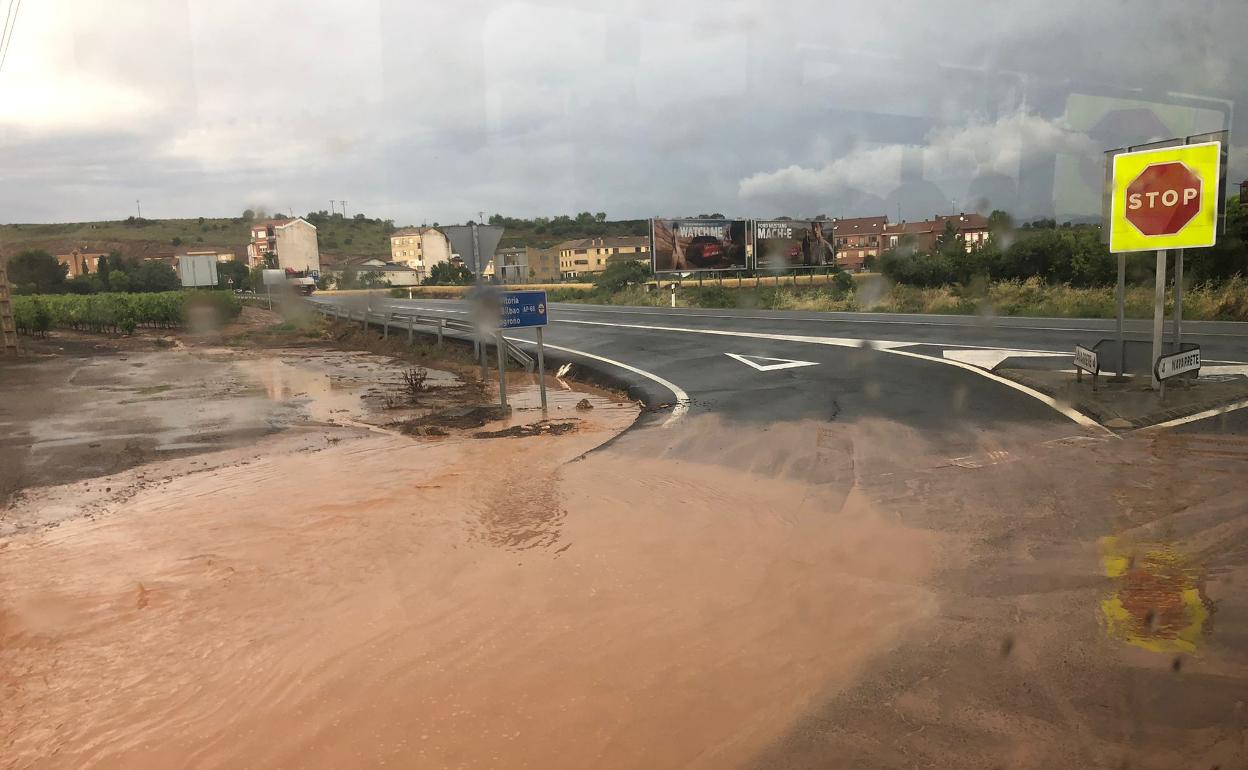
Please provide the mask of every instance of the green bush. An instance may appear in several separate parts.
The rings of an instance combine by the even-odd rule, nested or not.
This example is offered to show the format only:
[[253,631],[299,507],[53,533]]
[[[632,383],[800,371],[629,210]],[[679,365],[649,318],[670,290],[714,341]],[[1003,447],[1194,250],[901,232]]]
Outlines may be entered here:
[[14,297],[13,301],[15,320],[20,330],[26,333],[42,333],[53,327],[101,333],[131,333],[139,326],[169,328],[185,324],[189,306],[196,305],[210,307],[220,321],[236,318],[241,310],[241,301],[231,293],[204,291],[199,292],[125,293],[110,293],[87,295],[45,295]]

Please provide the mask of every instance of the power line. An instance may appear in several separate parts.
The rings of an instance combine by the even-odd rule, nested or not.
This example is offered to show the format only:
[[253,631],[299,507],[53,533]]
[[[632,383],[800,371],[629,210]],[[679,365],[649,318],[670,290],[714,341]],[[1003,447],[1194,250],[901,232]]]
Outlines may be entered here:
[[0,32],[0,44],[6,37],[7,39],[10,26],[10,19],[15,2],[15,0],[9,0],[8,8],[6,9],[4,26],[3,28],[3,32]]
[[0,71],[2,71],[5,59],[7,59],[7,53],[9,49],[15,28],[21,1],[21,0],[11,0],[11,6],[15,1],[16,5],[14,6],[11,24],[6,16],[7,37],[3,43],[3,49],[0,53]]

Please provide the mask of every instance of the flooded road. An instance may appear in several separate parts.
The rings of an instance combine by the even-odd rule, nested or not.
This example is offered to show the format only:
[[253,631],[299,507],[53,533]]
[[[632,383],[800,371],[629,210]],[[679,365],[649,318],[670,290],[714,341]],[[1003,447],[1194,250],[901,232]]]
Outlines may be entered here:
[[[1242,443],[1139,434],[1119,440],[1019,429],[940,435],[884,419],[742,423],[705,413],[686,414],[674,428],[632,428],[639,407],[600,391],[552,381],[550,422],[573,426],[564,434],[511,431],[541,420],[532,376],[511,377],[512,415],[436,435],[406,436],[395,427],[451,395],[481,397],[479,386],[436,372],[414,401],[392,404],[408,364],[359,354],[277,351],[231,362],[232,379],[212,392],[255,409],[276,433],[148,461],[105,476],[26,490],[4,517],[15,529],[0,545],[0,768],[259,767],[957,767],[1231,767],[1244,753],[1245,600],[1238,588],[1248,577],[1248,528],[1242,516]],[[196,418],[195,367],[168,369],[170,388],[126,399],[175,399],[184,432]]]
[[389,435],[369,434],[314,451],[260,458],[241,466],[176,478],[127,500],[115,514],[3,543],[0,559],[0,629],[6,764],[15,767],[380,767],[722,766],[738,763],[776,735],[830,680],[849,677],[910,622],[935,608],[920,579],[930,570],[935,538],[889,521],[858,495],[826,500],[807,484],[744,476],[713,465],[682,465],[591,450],[631,422],[635,412],[593,395],[577,432],[558,437],[424,442]]

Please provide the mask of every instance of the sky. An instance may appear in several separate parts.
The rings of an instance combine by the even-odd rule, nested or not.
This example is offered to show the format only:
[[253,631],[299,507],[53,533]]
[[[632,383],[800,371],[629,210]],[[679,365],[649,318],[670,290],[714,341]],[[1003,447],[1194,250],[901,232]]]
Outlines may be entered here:
[[279,0],[23,0],[0,77],[0,149],[6,161],[0,199],[5,223],[124,219],[141,207],[145,217],[237,216],[247,207],[304,214],[346,199],[347,212],[394,219],[398,224],[463,222],[493,213],[527,217],[605,211],[612,219],[721,213],[738,217],[882,215],[913,220],[939,213],[1004,209],[1021,219],[1046,216],[1090,222],[1099,216],[1104,149],[1229,128],[1231,185],[1248,176],[1248,134],[1234,114],[1248,96],[1243,30],[1248,29],[1248,6],[1239,1],[1055,0],[987,4],[971,0],[878,2],[629,2],[438,2]]

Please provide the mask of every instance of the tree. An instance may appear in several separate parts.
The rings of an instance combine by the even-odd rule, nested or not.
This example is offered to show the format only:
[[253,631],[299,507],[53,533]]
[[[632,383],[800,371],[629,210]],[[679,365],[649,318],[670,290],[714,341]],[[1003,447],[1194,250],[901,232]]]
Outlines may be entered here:
[[128,275],[120,270],[114,269],[109,273],[108,286],[110,291],[119,292],[128,292],[130,288],[130,280]]
[[644,283],[652,277],[651,265],[631,260],[622,260],[615,262],[609,261],[605,269],[594,278],[593,282],[596,289],[609,293],[617,292],[631,285]]
[[218,286],[221,288],[246,289],[250,288],[250,276],[248,268],[244,263],[236,261],[218,262]]
[[170,291],[179,289],[181,284],[173,268],[163,262],[155,260],[145,260],[136,268],[130,276],[131,290],[138,292],[151,292]]
[[941,253],[947,255],[952,255],[960,250],[964,251],[964,245],[961,240],[959,232],[951,219],[946,219],[943,231],[937,238],[936,243],[936,249]]
[[606,221],[607,215],[605,212],[598,212],[593,216],[598,223],[602,223]]
[[175,246],[180,246],[182,243],[182,239],[176,236],[171,239],[171,245]]
[[60,293],[65,292],[65,284],[68,266],[59,262],[55,257],[43,250],[26,250],[10,259],[8,266],[9,279],[18,294],[29,294]]
[[243,211],[242,218],[246,221],[250,221],[255,219],[255,213],[253,209],[248,208]]
[[69,279],[66,283],[66,287],[70,293],[77,294],[93,294],[99,292],[101,288],[100,278],[96,275],[83,274]]
[[354,267],[348,266],[342,272],[336,283],[337,289],[351,289],[356,287],[358,276],[358,272]]
[[1000,233],[1007,232],[1014,229],[1014,222],[1012,217],[1008,212],[1001,210],[993,210],[988,217],[988,227],[991,233],[995,234]]
[[[100,257],[97,263],[97,275],[99,276],[102,290],[107,291],[109,288],[109,277],[111,260],[109,255],[105,255]],[[116,252],[111,253],[116,255]]]
[[383,285],[387,282],[380,272],[373,270],[370,270],[361,272],[359,282],[362,288],[371,289]]
[[471,271],[462,264],[447,262],[443,262],[433,265],[429,277],[424,280],[424,285],[469,285],[473,283],[474,277]]

